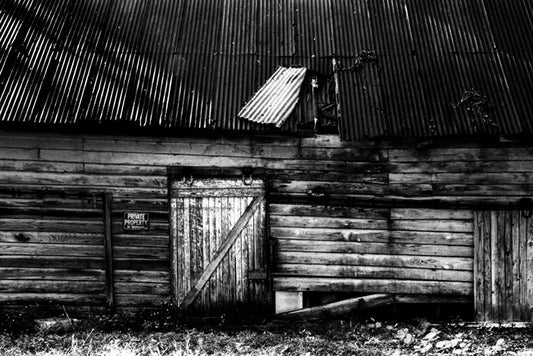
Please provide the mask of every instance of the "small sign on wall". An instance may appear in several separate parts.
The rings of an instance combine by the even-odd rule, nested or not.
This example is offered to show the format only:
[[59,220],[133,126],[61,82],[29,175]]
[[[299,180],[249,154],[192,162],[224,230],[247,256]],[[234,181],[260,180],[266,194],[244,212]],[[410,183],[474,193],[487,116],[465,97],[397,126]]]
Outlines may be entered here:
[[137,212],[124,212],[123,227],[123,231],[144,231],[149,230],[149,213]]

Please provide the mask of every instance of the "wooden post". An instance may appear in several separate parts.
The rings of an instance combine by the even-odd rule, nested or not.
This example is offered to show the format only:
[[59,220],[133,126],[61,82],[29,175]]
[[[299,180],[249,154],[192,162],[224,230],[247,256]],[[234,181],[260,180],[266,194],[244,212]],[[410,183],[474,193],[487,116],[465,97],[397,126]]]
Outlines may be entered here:
[[112,224],[111,215],[111,211],[112,193],[104,193],[104,236],[105,258],[105,265],[106,287],[106,302],[108,307],[113,308],[114,306],[113,264],[112,239],[112,232],[111,228]]

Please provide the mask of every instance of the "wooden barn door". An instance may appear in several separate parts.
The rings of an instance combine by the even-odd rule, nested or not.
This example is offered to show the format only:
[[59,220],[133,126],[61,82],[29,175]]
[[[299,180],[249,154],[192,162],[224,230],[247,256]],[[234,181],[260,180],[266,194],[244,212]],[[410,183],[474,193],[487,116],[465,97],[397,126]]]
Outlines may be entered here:
[[204,178],[173,182],[172,186],[171,211],[173,286],[174,301],[182,310],[204,316],[211,315],[252,315],[256,316],[270,312],[271,296],[268,274],[265,206],[265,191],[264,182],[260,180],[247,181],[241,178]]
[[532,321],[533,295],[533,218],[530,211],[510,210],[500,211],[480,211],[475,214],[475,230],[474,234],[475,248],[475,264],[474,268],[475,280],[475,300],[476,320],[481,321]]

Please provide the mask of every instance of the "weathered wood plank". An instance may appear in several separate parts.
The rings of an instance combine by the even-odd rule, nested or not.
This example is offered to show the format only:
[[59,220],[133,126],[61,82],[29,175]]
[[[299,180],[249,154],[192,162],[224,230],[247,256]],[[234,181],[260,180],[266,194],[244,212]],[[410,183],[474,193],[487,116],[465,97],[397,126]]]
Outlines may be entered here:
[[480,322],[485,321],[484,316],[485,312],[484,287],[484,276],[485,272],[484,261],[484,253],[483,226],[484,224],[482,212],[476,212],[474,215],[474,308],[476,321]]
[[32,148],[9,148],[3,147],[0,151],[0,159],[17,160],[32,160],[34,161],[39,159],[39,150]]
[[513,291],[513,275],[512,262],[513,238],[512,234],[513,230],[512,223],[512,211],[507,211],[503,213],[504,223],[503,236],[499,237],[502,239],[502,244],[504,248],[503,253],[503,259],[500,266],[504,268],[503,274],[504,272],[503,287],[502,294],[504,302],[502,306],[504,309],[503,313],[505,320],[514,320],[513,311],[513,304],[514,300]]
[[162,307],[163,303],[168,302],[171,296],[167,295],[141,294],[121,294],[117,293],[115,296],[116,305],[124,307],[130,306],[141,307]]
[[155,295],[170,295],[170,286],[168,282],[164,283],[145,283],[133,282],[130,281],[126,282],[115,282],[115,294],[150,294]]
[[402,220],[472,220],[474,216],[472,210],[441,209],[433,209],[411,208],[395,208],[391,210],[391,219]]
[[45,303],[54,302],[69,305],[103,305],[105,298],[103,294],[93,294],[57,293],[43,293],[41,290],[34,293],[0,293],[0,303],[11,304],[28,304]]
[[116,258],[139,258],[162,259],[169,259],[169,255],[168,246],[154,247],[120,246],[115,245],[113,248],[113,256]]
[[74,257],[62,255],[58,256],[45,256],[41,254],[35,255],[36,254],[26,255],[3,255],[0,259],[0,267],[31,268],[66,268],[99,269],[104,270],[104,263],[103,252],[96,257]]
[[0,267],[0,280],[62,280],[85,281],[98,281],[103,282],[105,278],[104,271],[103,269],[66,268],[43,268],[23,267],[25,268],[18,267],[14,268],[6,267]]
[[159,284],[169,283],[170,279],[170,271],[135,270],[120,270],[114,269],[114,282],[133,283],[161,283]]
[[526,218],[526,230],[527,250],[526,256],[527,264],[527,290],[526,294],[529,305],[528,304],[527,317],[527,321],[533,321],[533,309],[531,309],[533,298],[533,217]]
[[524,160],[524,157],[531,157],[533,154],[533,149],[528,147],[482,147],[460,148],[455,147],[451,148],[410,149],[391,149],[389,152],[389,158],[391,162],[430,162],[453,161],[463,161],[467,162],[478,161],[517,161]]
[[7,218],[25,218],[32,217],[36,219],[59,219],[63,220],[68,219],[83,219],[94,220],[99,218],[102,216],[102,212],[94,209],[70,209],[30,207],[16,207],[10,208],[0,207],[0,216]]
[[[130,142],[122,140],[115,140],[111,141],[98,139],[99,140],[85,140],[84,148],[86,151],[128,153],[143,153],[148,155],[155,154],[174,154],[178,152],[182,155],[198,155],[213,156],[218,157],[222,156],[231,157],[252,157],[260,154],[265,157],[280,159],[292,159],[298,157],[298,147],[294,146],[286,146],[280,147],[250,142],[241,143],[221,142],[215,139],[211,143],[179,141],[167,142],[163,145],[161,142],[149,141],[136,141],[134,145]],[[317,150],[308,149],[309,152],[316,152]]]
[[250,167],[265,167],[274,168],[279,167],[282,165],[274,161],[267,162],[267,160],[262,158],[240,157],[203,156],[200,152],[196,155],[166,154],[152,154],[123,152],[118,155],[113,152],[81,151],[70,151],[50,149],[40,149],[40,155],[41,159],[47,161],[76,162],[81,162],[85,164],[92,163],[100,163],[104,162],[115,165],[126,165],[130,164],[148,166],[190,166],[227,167],[243,166]]
[[473,246],[434,245],[410,244],[369,243],[369,242],[362,243],[356,242],[334,241],[319,241],[278,239],[277,244],[279,251],[314,252],[321,252],[351,254],[355,253],[366,254],[414,255],[417,256],[434,256],[473,257]]
[[269,185],[273,191],[280,193],[303,193],[312,195],[313,194],[352,194],[356,195],[373,194],[385,194],[389,191],[387,187],[384,183],[349,182],[339,182],[307,181],[282,181],[272,180]]
[[276,227],[307,228],[333,228],[356,229],[373,229],[380,230],[387,229],[388,225],[386,220],[362,219],[346,218],[326,217],[288,216],[272,215],[270,218],[270,225]]
[[91,186],[95,187],[102,186],[120,187],[123,186],[127,187],[158,188],[166,188],[167,185],[166,176],[159,177],[155,176],[143,176],[133,175],[129,176],[111,175],[98,175],[84,174],[62,173],[30,172],[18,172],[0,171],[0,184],[10,185],[13,184],[35,184],[65,186]]
[[473,233],[473,222],[470,220],[421,220],[391,220],[391,230],[429,231],[458,232],[469,233]]
[[103,245],[103,234],[91,233],[74,233],[46,232],[24,231],[17,232],[7,231],[0,231],[0,242],[11,243],[20,243],[20,240],[15,237],[20,233],[23,235],[25,241],[31,243],[45,244],[52,243],[82,245]]
[[66,257],[70,256],[91,257],[99,257],[104,255],[104,250],[103,246],[93,245],[86,246],[88,245],[56,244],[23,243],[20,242],[16,243],[0,243],[0,255],[4,256],[9,255],[17,255],[21,256],[25,255],[36,256],[34,255],[57,256],[62,256]]
[[274,280],[274,290],[291,291],[308,291],[331,292],[348,292],[371,293],[398,293],[427,294],[473,295],[473,283],[469,282],[449,282],[396,280],[378,279],[358,279],[336,278],[311,278],[289,277],[276,277]]
[[480,184],[508,184],[512,182],[512,184],[529,184],[533,179],[533,172],[515,172],[511,173],[505,172],[500,172],[496,173],[392,173],[388,176],[391,183],[446,183]]
[[154,234],[145,235],[123,234],[114,234],[113,237],[115,246],[143,247],[161,247],[168,248],[169,244],[169,235],[159,235],[154,233]]
[[499,321],[504,321],[505,289],[505,263],[504,265],[505,258],[504,253],[505,255],[505,212],[501,211],[496,211],[495,236],[492,237],[495,239],[495,249],[496,257],[493,263],[493,269],[495,276],[495,291],[497,303],[496,302],[494,317]]
[[281,203],[307,204],[310,202],[321,204],[325,204],[354,206],[369,206],[373,207],[380,206],[388,207],[392,206],[439,206],[453,208],[469,209],[476,208],[511,208],[519,206],[526,193],[510,194],[506,195],[505,191],[499,192],[494,188],[492,192],[458,196],[451,191],[433,194],[431,185],[426,184],[429,188],[425,191],[413,190],[411,186],[407,185],[407,189],[391,188],[399,184],[390,184],[387,189],[395,191],[393,193],[381,195],[369,194],[339,194],[333,193],[316,197],[307,193],[293,193],[289,194],[281,192],[272,191],[269,197],[271,202]]
[[173,305],[178,305],[178,295],[179,281],[180,277],[179,272],[180,271],[179,264],[180,263],[178,259],[180,254],[179,248],[178,237],[180,231],[178,223],[178,214],[179,212],[177,199],[170,199],[170,242],[169,246],[170,270],[170,278],[171,296],[171,300]]
[[103,204],[102,200],[100,196],[93,196],[88,194],[84,197],[77,196],[68,196],[58,197],[48,196],[41,194],[35,194],[30,197],[20,197],[6,196],[1,194],[0,207],[8,209],[25,208],[58,209],[62,209],[69,212],[77,210],[88,211],[97,211],[101,213]]
[[145,166],[125,164],[121,165],[112,165],[103,163],[87,163],[83,164],[83,172],[88,174],[99,175],[110,175],[114,174],[119,175],[125,175],[129,176],[133,175],[146,176],[167,176],[167,166]]
[[484,303],[484,307],[483,320],[492,320],[492,272],[492,263],[491,259],[492,255],[492,245],[491,236],[492,226],[491,211],[483,211],[479,213],[483,223],[480,233],[480,238],[483,239],[483,251],[481,251],[483,258],[484,274],[483,279],[484,297],[483,295]]
[[324,161],[313,161],[313,165],[309,164],[307,168],[300,163],[296,164],[292,163],[287,163],[285,167],[267,171],[267,178],[272,182],[277,181],[279,185],[291,182],[304,181],[311,181],[317,184],[323,184],[327,182],[334,182],[341,183],[341,182],[354,183],[387,184],[388,176],[386,172],[379,173],[369,172],[371,173],[357,172],[346,172],[344,168],[344,162],[339,163]]
[[395,173],[490,173],[513,172],[533,172],[533,160],[504,160],[494,161],[490,160],[484,161],[462,161],[452,160],[448,161],[426,162],[421,161],[405,163],[395,163],[389,165],[390,172]]
[[519,269],[520,283],[519,292],[520,296],[519,299],[521,307],[520,310],[520,320],[525,321],[529,321],[529,307],[531,302],[527,298],[527,282],[527,255],[528,251],[527,240],[527,220],[524,215],[526,211],[520,211],[518,215],[519,219],[519,248],[520,252],[519,257]]
[[[77,269],[81,268],[92,269],[104,269],[103,250],[102,253],[94,257],[73,256],[61,255],[55,256],[37,255],[33,254],[29,255],[3,255],[0,259],[0,267],[18,267],[23,268],[27,267],[42,268],[72,268]],[[170,267],[168,259],[140,258],[115,258],[114,263],[117,269],[136,270],[168,271]]]
[[397,244],[402,243],[437,244],[473,246],[473,238],[471,233],[439,232],[415,231],[364,230],[354,229],[320,228],[309,228],[271,227],[270,232],[271,237],[275,238],[296,239],[322,241],[342,241],[365,242],[376,242]]
[[84,165],[80,163],[76,163],[72,162],[68,163],[60,162],[44,162],[36,160],[35,161],[31,160],[5,159],[0,159],[0,171],[11,171],[34,172],[46,172],[69,173],[84,173]]
[[36,134],[32,135],[28,132],[24,133],[24,132],[11,133],[2,132],[0,135],[0,147],[25,148],[32,148],[36,149],[43,148],[51,148],[69,150],[75,150],[82,149],[83,145],[83,136],[73,137],[68,137],[61,135],[46,135]]
[[394,295],[395,303],[400,304],[458,304],[472,304],[473,300],[474,299],[470,296],[440,295],[423,295],[401,294]]
[[359,254],[325,253],[311,252],[277,251],[277,258],[278,263],[284,263],[311,264],[371,266],[398,267],[421,268],[429,268],[449,270],[460,270],[473,271],[473,258],[420,256],[402,255],[375,255]]
[[358,218],[361,219],[387,219],[389,214],[389,209],[378,209],[354,207],[334,206],[304,205],[280,204],[269,204],[269,211],[270,215],[302,216],[333,217]]
[[427,268],[384,267],[380,266],[370,266],[330,265],[302,264],[279,264],[274,268],[275,277],[291,276],[312,277],[328,277],[351,278],[388,279],[423,280],[472,282],[474,280],[472,271],[447,270],[439,270]]
[[60,232],[83,233],[102,233],[103,229],[103,221],[77,220],[38,220],[26,218],[22,219],[0,218],[0,231],[37,231]]
[[101,293],[105,293],[105,283],[102,281],[76,281],[38,280],[0,280],[0,294],[7,293],[61,293],[86,294],[93,293],[97,294]]
[[520,294],[521,277],[520,272],[520,257],[522,252],[520,248],[520,211],[515,210],[511,212],[511,219],[512,223],[511,228],[511,251],[510,255],[511,259],[511,267],[512,275],[511,273],[512,285],[512,294],[513,300],[511,301],[512,315],[513,320],[521,320],[521,310],[523,306],[521,303]]

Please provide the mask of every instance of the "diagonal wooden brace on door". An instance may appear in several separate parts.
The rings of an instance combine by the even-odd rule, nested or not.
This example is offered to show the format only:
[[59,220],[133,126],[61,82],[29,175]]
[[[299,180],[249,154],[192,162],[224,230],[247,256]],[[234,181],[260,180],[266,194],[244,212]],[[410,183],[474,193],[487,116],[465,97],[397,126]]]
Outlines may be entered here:
[[200,277],[179,305],[180,309],[187,309],[193,302],[227,254],[253,215],[264,199],[264,194],[255,197],[246,208],[244,212],[237,221],[215,254],[213,260],[209,263]]

